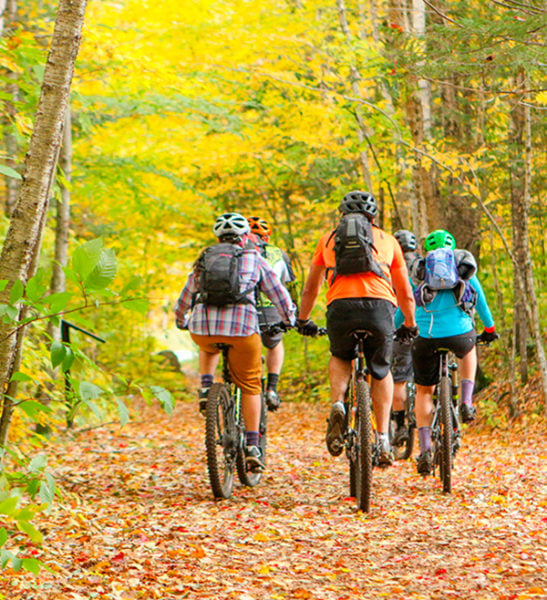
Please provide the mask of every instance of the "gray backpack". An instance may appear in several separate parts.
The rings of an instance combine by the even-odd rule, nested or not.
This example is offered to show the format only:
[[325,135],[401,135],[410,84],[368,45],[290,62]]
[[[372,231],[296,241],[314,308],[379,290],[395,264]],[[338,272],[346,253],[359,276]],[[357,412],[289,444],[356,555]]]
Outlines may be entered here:
[[196,272],[198,284],[198,293],[196,302],[219,307],[252,302],[247,295],[253,290],[254,286],[241,291],[240,277],[241,263],[243,257],[244,249],[237,245],[229,243],[219,243],[205,249],[198,259],[196,265]]

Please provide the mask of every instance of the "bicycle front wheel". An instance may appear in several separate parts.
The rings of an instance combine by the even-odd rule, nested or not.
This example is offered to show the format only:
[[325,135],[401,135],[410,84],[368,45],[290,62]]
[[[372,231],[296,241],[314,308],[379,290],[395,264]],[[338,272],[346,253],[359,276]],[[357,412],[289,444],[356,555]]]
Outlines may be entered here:
[[206,444],[207,462],[210,484],[215,498],[229,498],[232,494],[234,475],[234,468],[237,444],[237,431],[234,412],[234,404],[227,386],[216,382],[210,389],[207,401],[206,420]]
[[[251,487],[256,486],[260,481],[262,477],[262,472],[258,471],[247,471],[243,449],[242,445],[240,444],[237,450],[236,466],[239,479],[242,484]],[[264,464],[266,457],[267,425],[267,408],[265,402],[265,398],[263,394],[261,394],[261,415],[259,429],[260,436],[259,441],[259,446],[262,452],[262,457]]]
[[373,463],[372,456],[372,445],[371,404],[370,389],[364,378],[359,378],[356,383],[356,432],[357,436],[356,455],[356,493],[358,509],[369,513],[370,507],[372,484]]
[[444,493],[451,493],[452,485],[451,479],[452,461],[452,434],[453,430],[452,417],[451,400],[452,392],[450,379],[447,377],[442,377],[440,382],[439,391],[440,410],[441,414],[440,423],[441,432],[440,449],[440,460],[439,469]]

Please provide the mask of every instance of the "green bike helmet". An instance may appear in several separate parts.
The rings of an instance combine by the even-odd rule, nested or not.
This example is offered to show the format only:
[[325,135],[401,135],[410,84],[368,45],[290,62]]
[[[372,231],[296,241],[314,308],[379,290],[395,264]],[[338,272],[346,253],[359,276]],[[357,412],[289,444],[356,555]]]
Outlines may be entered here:
[[427,252],[439,248],[443,248],[456,249],[456,243],[454,237],[446,230],[439,229],[429,233],[424,242],[424,247]]

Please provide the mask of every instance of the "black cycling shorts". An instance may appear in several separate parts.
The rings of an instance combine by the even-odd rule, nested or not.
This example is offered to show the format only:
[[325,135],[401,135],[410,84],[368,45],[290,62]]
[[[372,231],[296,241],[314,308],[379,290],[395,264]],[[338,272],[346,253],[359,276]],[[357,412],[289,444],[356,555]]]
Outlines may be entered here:
[[414,374],[413,370],[412,359],[411,344],[394,341],[393,344],[393,348],[391,370],[393,377],[394,383],[400,383],[409,381],[412,382]]
[[[283,319],[275,306],[268,306],[266,307],[258,307],[257,310],[259,321],[259,326],[266,327],[280,323]],[[263,346],[268,349],[273,349],[281,342],[283,333],[279,332],[273,335],[261,332],[261,338]]]
[[394,323],[393,316],[396,308],[388,300],[368,298],[348,298],[335,300],[328,305],[327,312],[327,332],[330,343],[330,351],[332,355],[342,360],[351,361],[356,357],[356,341],[352,333],[357,329],[367,329],[373,334],[365,339],[365,355],[368,368],[372,376],[379,380],[384,378],[389,372],[391,360],[394,330]]
[[463,334],[441,338],[429,338],[417,337],[412,344],[412,357],[414,372],[414,380],[416,384],[426,386],[436,385],[439,381],[440,356],[437,351],[440,348],[451,350],[457,357],[461,359],[471,351],[476,344],[476,339],[477,335],[475,329]]

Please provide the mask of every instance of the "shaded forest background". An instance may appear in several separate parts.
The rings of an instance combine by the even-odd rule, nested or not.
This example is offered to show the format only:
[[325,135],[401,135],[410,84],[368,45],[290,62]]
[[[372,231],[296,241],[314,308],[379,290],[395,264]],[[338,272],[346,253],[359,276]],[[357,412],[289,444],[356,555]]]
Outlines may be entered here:
[[[55,489],[40,453],[66,423],[80,427],[114,418],[126,422],[132,411],[132,398],[140,395],[170,411],[175,400],[193,396],[184,373],[170,371],[158,352],[192,350],[188,339],[174,328],[172,306],[200,249],[213,241],[211,227],[216,214],[230,210],[263,216],[273,224],[272,241],[289,251],[302,283],[318,236],[335,223],[338,203],[345,192],[357,188],[372,190],[380,203],[380,225],[389,231],[407,227],[422,240],[430,229],[449,228],[460,246],[472,250],[480,261],[479,272],[502,338],[485,356],[486,377],[502,377],[506,387],[490,414],[494,425],[518,415],[525,408],[518,390],[531,379],[545,383],[545,131],[545,15],[543,2],[423,0],[195,1],[93,0],[87,6],[81,45],[74,73],[55,178],[50,189],[43,238],[34,271],[20,279],[2,273],[0,314],[6,337],[28,322],[21,364],[10,371],[3,392],[3,436],[12,460],[23,466],[35,459],[31,489],[47,503]],[[0,51],[1,235],[10,244],[9,228],[17,203],[58,6],[47,0],[2,0]],[[324,399],[326,340],[310,342],[290,335],[284,378],[288,399]],[[72,345],[60,341],[61,317],[85,332],[72,328]],[[544,410],[545,401],[539,393],[525,407],[538,415]],[[0,489],[7,499],[13,497],[14,479],[3,478]],[[18,519],[32,537],[31,514]],[[313,315],[321,323],[324,304]]]

